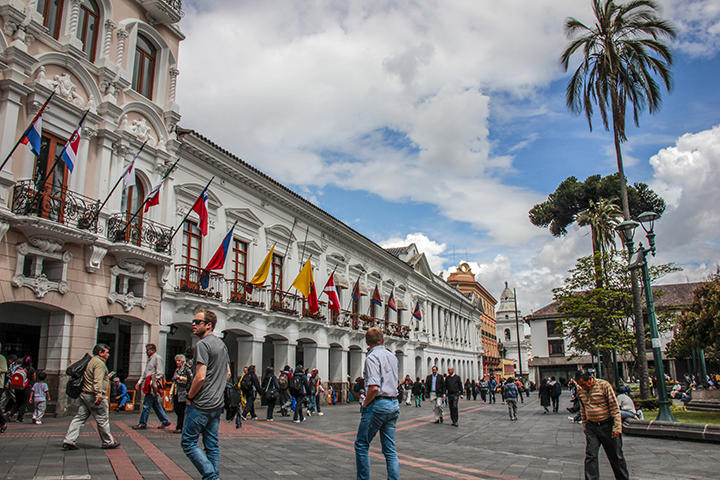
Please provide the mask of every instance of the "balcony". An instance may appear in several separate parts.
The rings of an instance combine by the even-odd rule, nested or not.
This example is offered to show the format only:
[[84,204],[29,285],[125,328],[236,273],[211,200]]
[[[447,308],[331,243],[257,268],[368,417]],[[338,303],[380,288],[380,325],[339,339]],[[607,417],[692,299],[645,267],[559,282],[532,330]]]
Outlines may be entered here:
[[265,296],[266,288],[258,288],[241,279],[226,279],[225,281],[230,290],[229,295],[229,303],[234,304],[247,305],[252,307],[263,308],[265,307],[265,302],[261,300]]
[[343,327],[349,327],[354,330],[368,330],[369,328],[376,327],[381,329],[385,335],[389,335],[398,338],[409,339],[410,335],[410,327],[405,325],[401,325],[390,321],[356,313],[346,310],[341,310],[340,314],[330,313],[330,324]]
[[223,286],[225,279],[223,275],[211,271],[207,271],[199,267],[187,264],[175,265],[176,280],[174,289],[178,292],[187,293],[207,298],[209,299],[222,301],[223,297]]
[[24,180],[16,183],[13,189],[13,200],[11,208],[12,213],[22,216],[35,216],[68,226],[93,233],[97,233],[99,229],[97,215],[100,203],[99,201],[61,187],[52,186],[48,184],[40,190],[36,190],[34,182],[30,180]]
[[172,250],[172,246],[170,240],[172,233],[172,228],[163,225],[137,216],[133,221],[131,214],[125,213],[113,214],[108,220],[107,227],[107,237],[111,242],[118,243],[125,243],[148,248],[160,254],[170,254]]
[[146,10],[146,15],[151,25],[158,24],[173,24],[179,22],[184,15],[181,8],[181,0],[140,0],[140,2]]

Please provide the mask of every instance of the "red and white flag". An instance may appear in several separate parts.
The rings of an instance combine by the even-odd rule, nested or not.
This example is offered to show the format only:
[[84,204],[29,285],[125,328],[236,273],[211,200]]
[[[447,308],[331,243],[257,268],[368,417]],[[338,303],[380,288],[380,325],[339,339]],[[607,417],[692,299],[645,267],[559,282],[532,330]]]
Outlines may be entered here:
[[146,202],[144,208],[144,212],[148,212],[149,208],[160,203],[159,194],[162,186],[164,182],[165,177],[163,177],[153,188],[149,194]]
[[340,307],[338,294],[334,282],[334,271],[330,276],[323,290],[323,291],[328,297],[328,308],[333,311],[339,314],[340,312]]

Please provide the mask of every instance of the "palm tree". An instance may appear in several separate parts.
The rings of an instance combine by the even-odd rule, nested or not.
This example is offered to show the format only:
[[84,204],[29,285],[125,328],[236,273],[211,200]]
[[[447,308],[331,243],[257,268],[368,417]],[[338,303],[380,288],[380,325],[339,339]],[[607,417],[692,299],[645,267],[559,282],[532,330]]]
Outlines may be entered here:
[[[627,140],[625,133],[626,107],[631,104],[635,124],[639,127],[639,113],[647,108],[652,115],[659,110],[661,103],[660,87],[652,75],[658,75],[667,89],[671,89],[672,82],[669,67],[672,63],[672,55],[669,48],[662,40],[675,39],[676,34],[672,25],[658,16],[659,6],[652,0],[632,0],[619,6],[612,0],[592,0],[596,23],[590,28],[575,18],[567,18],[565,25],[566,33],[571,42],[561,57],[561,64],[567,72],[570,58],[580,49],[583,54],[582,61],[572,76],[566,90],[566,102],[571,111],[577,114],[585,113],[591,130],[594,105],[598,107],[605,129],[609,131],[611,121],[621,188],[621,200],[624,220],[630,219],[627,185],[622,160],[621,143]],[[632,284],[641,396],[645,398],[649,395],[644,329],[639,284],[634,269],[631,275]]]
[[622,210],[611,200],[602,198],[597,202],[589,199],[589,208],[580,212],[576,217],[576,221],[579,226],[591,226],[592,245],[595,262],[596,285],[599,289],[602,286],[604,277],[604,270],[601,260],[606,252],[615,246],[615,234],[618,223],[618,218],[622,218]]

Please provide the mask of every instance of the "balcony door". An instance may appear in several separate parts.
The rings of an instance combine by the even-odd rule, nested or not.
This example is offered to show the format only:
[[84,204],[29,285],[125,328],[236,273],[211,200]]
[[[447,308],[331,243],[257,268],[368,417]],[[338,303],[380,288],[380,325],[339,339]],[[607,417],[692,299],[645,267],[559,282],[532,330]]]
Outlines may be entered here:
[[[121,208],[124,216],[124,221],[126,225],[131,220],[142,204],[145,199],[145,194],[144,189],[140,182],[136,181],[136,185],[129,188],[123,191]],[[142,239],[142,233],[143,211],[141,210],[125,231],[125,242],[134,244],[140,246]]]
[[[36,159],[33,177],[36,189],[41,195],[39,199],[39,216],[53,220],[63,222],[63,209],[67,188],[69,173],[65,164],[60,157],[66,141],[46,133],[42,133],[40,154]],[[48,169],[52,170],[48,175]]]
[[201,270],[202,233],[195,222],[186,220],[183,226],[182,262],[184,269],[180,271],[180,281],[181,287],[185,285],[189,288],[194,288],[199,287],[199,278]]

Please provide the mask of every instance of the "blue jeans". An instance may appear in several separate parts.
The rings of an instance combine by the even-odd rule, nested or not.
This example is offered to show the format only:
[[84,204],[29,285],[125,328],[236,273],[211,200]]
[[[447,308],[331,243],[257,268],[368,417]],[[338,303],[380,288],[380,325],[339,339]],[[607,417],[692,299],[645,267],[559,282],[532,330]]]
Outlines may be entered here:
[[355,443],[357,479],[362,480],[370,479],[369,446],[376,434],[380,432],[382,452],[385,457],[388,475],[388,480],[399,480],[399,464],[395,444],[395,437],[396,423],[399,416],[399,403],[397,399],[379,398],[362,410],[361,418]]
[[[223,408],[212,411],[204,411],[198,410],[190,404],[186,408],[184,426],[182,434],[181,445],[183,451],[199,472],[204,480],[208,479],[212,480],[219,479],[220,461],[219,436],[219,425]],[[198,440],[201,433],[203,437],[204,452],[198,445]]]
[[311,393],[308,398],[309,402],[309,404],[307,410],[308,414],[317,412],[316,411],[316,402],[317,398],[315,393]]
[[159,401],[157,396],[150,394],[146,394],[144,399],[142,412],[140,417],[139,424],[146,427],[151,408],[154,410],[158,418],[162,424],[169,424],[170,422],[161,403]]

